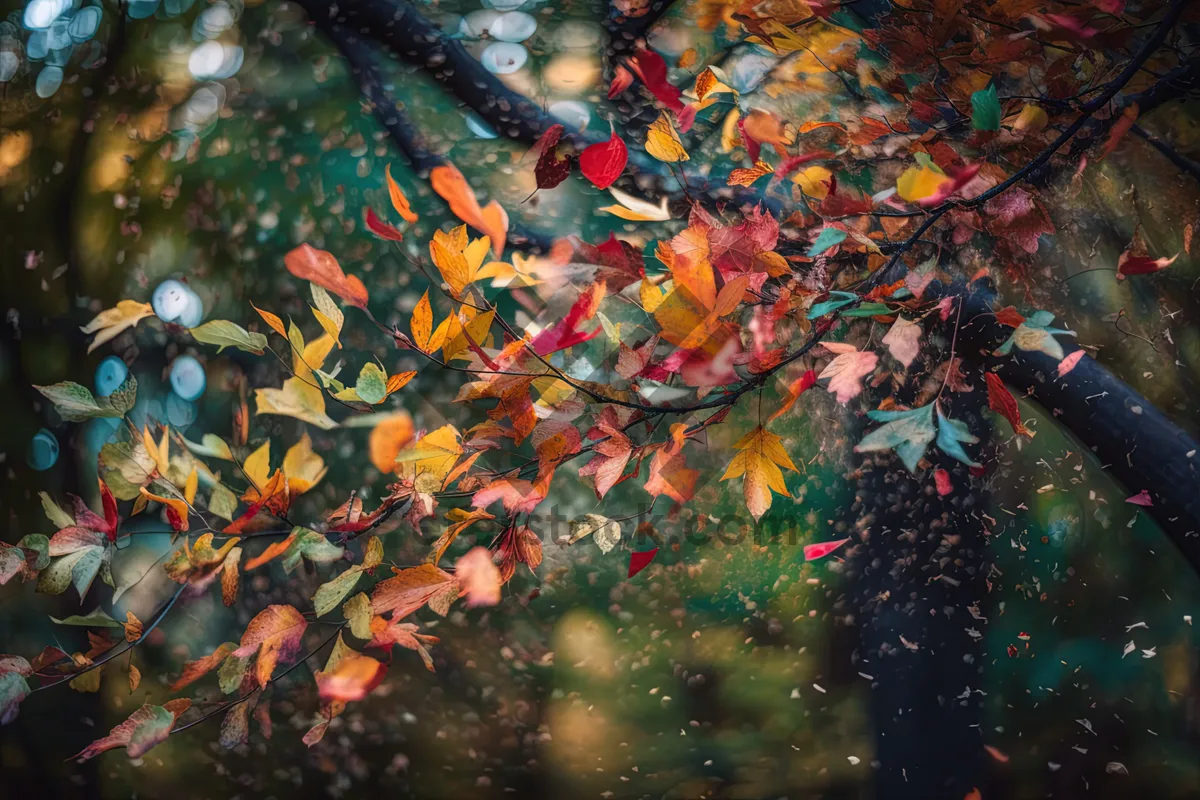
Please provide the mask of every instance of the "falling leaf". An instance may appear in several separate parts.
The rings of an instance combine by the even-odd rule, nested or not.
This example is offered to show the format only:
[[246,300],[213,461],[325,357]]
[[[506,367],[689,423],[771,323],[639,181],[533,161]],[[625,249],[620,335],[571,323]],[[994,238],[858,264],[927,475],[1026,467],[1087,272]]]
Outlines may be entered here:
[[398,242],[403,241],[403,234],[394,227],[377,216],[373,209],[368,206],[364,211],[364,223],[371,232],[383,239]]
[[290,605],[270,605],[252,619],[241,639],[240,646],[232,654],[241,659],[257,653],[255,676],[260,687],[267,686],[280,659],[290,659],[298,654],[307,623],[302,614]]
[[579,163],[582,174],[599,189],[606,189],[612,185],[622,173],[628,161],[628,152],[624,141],[616,135],[615,129],[611,132],[609,140],[593,144],[586,148],[579,157]]
[[452,212],[461,220],[485,235],[490,239],[494,255],[499,259],[502,255],[506,240],[509,222],[507,214],[501,206],[493,199],[486,207],[481,208],[471,187],[461,172],[452,163],[435,167],[431,170],[430,179],[434,191],[448,203]]
[[386,665],[371,657],[351,652],[343,657],[331,668],[314,673],[320,699],[324,701],[339,701],[344,702],[361,700],[381,683],[386,675],[387,669]]
[[315,283],[341,297],[353,305],[363,308],[367,306],[368,292],[359,278],[344,273],[335,256],[327,251],[319,250],[306,243],[286,253],[284,260],[286,268],[295,277]]
[[772,502],[772,490],[784,496],[788,495],[781,468],[797,471],[783,446],[781,438],[759,426],[734,443],[734,448],[739,451],[730,463],[721,478],[722,481],[743,476],[743,490],[747,508],[757,522],[770,507]]
[[396,457],[413,439],[415,431],[411,416],[404,411],[380,419],[372,429],[368,443],[371,463],[381,472],[386,475],[396,470]]
[[888,348],[892,356],[906,368],[910,366],[920,351],[920,339],[923,331],[919,324],[898,315],[892,327],[881,340]]
[[561,184],[570,175],[570,159],[559,159],[556,150],[561,136],[565,129],[562,124],[553,124],[547,128],[534,147],[540,152],[534,171],[536,184],[538,189],[551,189]]
[[1013,347],[1026,351],[1038,351],[1060,361],[1064,358],[1064,352],[1060,343],[1053,336],[1057,334],[1075,336],[1074,331],[1048,327],[1054,319],[1054,314],[1047,311],[1037,311],[1019,324],[1009,338],[994,353],[999,356],[1008,355]]
[[840,548],[848,542],[850,538],[843,538],[843,539],[813,544],[805,545],[803,549],[804,556],[806,561],[813,561],[825,557]]
[[145,487],[140,487],[140,493],[146,500],[160,503],[166,507],[168,522],[176,532],[186,532],[189,528],[189,522],[190,510],[187,504],[180,498],[170,498],[150,493]]
[[731,186],[736,185],[748,187],[763,176],[774,172],[774,168],[766,162],[760,160],[755,163],[754,167],[750,168],[738,168],[731,171],[727,183]]
[[573,544],[591,535],[602,553],[608,553],[620,542],[621,536],[620,524],[600,514],[588,513],[581,519],[571,522],[569,544]]
[[1011,425],[1015,434],[1025,436],[1031,439],[1036,435],[1022,423],[1017,402],[999,377],[995,373],[989,372],[984,375],[987,386],[989,408],[1004,417]]
[[801,395],[815,384],[817,379],[816,373],[811,369],[806,371],[789,385],[787,391],[788,395],[781,406],[767,421],[773,421],[781,416],[791,409]]
[[1175,262],[1179,256],[1178,252],[1174,257],[1153,259],[1143,256],[1136,256],[1125,250],[1118,259],[1117,273],[1120,277],[1135,275],[1151,274],[1166,268]]
[[385,168],[385,177],[392,206],[403,219],[410,224],[416,223],[419,217],[412,209],[410,204],[407,198],[391,175],[390,170],[390,163]]
[[122,300],[114,307],[101,312],[85,326],[81,327],[81,331],[85,334],[97,333],[96,337],[89,346],[87,352],[91,353],[98,347],[114,338],[126,329],[136,326],[139,321],[155,314],[151,303],[141,303],[131,300]]
[[136,691],[141,681],[141,672],[136,666],[131,663],[129,666],[128,682],[130,694]]
[[455,565],[455,574],[461,593],[465,596],[467,607],[493,606],[499,603],[501,598],[501,573],[494,562],[492,552],[484,547],[474,547],[458,560]]
[[869,351],[858,351],[852,344],[825,342],[823,346],[837,355],[818,376],[818,380],[829,379],[828,392],[835,394],[838,402],[844,404],[862,392],[862,379],[873,372],[878,362],[877,354]]
[[143,626],[141,621],[134,615],[132,611],[127,611],[126,618],[126,622],[122,624],[126,641],[130,643],[135,643],[141,639],[143,632]]
[[648,129],[645,150],[656,159],[663,162],[672,163],[689,160],[689,156],[669,116],[664,111]]
[[970,433],[965,423],[945,416],[939,407],[937,411],[938,424],[936,444],[944,453],[971,467],[977,467],[982,466],[971,459],[961,447],[961,443],[977,443],[979,439]]
[[1153,500],[1148,490],[1144,489],[1139,492],[1125,499],[1125,503],[1146,507],[1153,507]]
[[1057,373],[1060,378],[1065,376],[1073,370],[1084,356],[1085,352],[1082,348],[1065,356],[1060,362],[1057,367]]
[[647,567],[654,559],[659,549],[657,547],[647,551],[635,552],[631,552],[629,562],[627,573],[627,579],[635,576]]
[[623,219],[631,221],[666,221],[673,218],[668,208],[666,195],[661,196],[657,206],[646,201],[632,196],[610,186],[608,190],[620,205],[612,205],[599,208],[598,210],[610,213]]

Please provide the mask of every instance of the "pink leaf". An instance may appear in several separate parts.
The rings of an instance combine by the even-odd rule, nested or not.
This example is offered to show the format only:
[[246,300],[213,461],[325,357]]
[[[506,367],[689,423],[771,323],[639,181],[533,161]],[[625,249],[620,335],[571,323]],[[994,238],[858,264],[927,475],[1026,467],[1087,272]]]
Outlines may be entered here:
[[940,496],[945,496],[951,494],[953,490],[953,486],[951,482],[949,473],[943,469],[937,469],[934,473],[935,484],[937,491]]
[[1149,507],[1153,506],[1153,501],[1148,491],[1144,489],[1138,493],[1129,497],[1125,501],[1126,503],[1145,507]]
[[828,392],[835,394],[838,402],[844,404],[862,392],[862,379],[874,371],[879,357],[874,353],[867,351],[858,351],[852,344],[828,342],[822,345],[837,356],[821,372],[817,379],[829,379]]
[[804,546],[804,555],[806,561],[813,561],[827,556],[841,547],[850,539],[845,537],[844,539],[814,544]]
[[492,606],[498,604],[501,598],[501,574],[493,559],[492,552],[485,547],[477,546],[459,559],[455,566],[455,576],[466,599],[467,607]]
[[1064,358],[1060,362],[1057,368],[1057,373],[1060,378],[1072,371],[1085,354],[1084,350],[1080,349],[1069,354]]

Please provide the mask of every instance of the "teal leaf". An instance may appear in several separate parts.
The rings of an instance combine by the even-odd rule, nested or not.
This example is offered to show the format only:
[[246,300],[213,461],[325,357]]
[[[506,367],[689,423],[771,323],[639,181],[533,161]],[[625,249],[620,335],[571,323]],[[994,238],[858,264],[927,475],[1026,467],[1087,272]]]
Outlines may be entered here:
[[932,406],[928,405],[905,411],[872,411],[867,414],[872,420],[887,423],[867,434],[855,448],[855,452],[871,452],[893,449],[911,472],[915,472],[922,457],[937,435],[933,423]]
[[943,452],[959,461],[972,467],[982,466],[970,458],[962,448],[961,443],[978,443],[978,438],[972,435],[965,424],[960,421],[944,416],[939,408],[938,413],[938,430],[936,444]]
[[832,299],[818,303],[811,307],[806,317],[811,320],[816,319],[839,309],[853,302],[857,299],[856,295],[852,293],[839,291],[831,291],[830,293]]
[[839,244],[847,238],[846,231],[831,227],[824,227],[806,254],[811,258],[820,255],[835,246]]
[[972,126],[975,130],[986,131],[996,131],[1000,130],[1001,110],[995,85],[993,84],[986,89],[975,92],[971,97],[972,111]]

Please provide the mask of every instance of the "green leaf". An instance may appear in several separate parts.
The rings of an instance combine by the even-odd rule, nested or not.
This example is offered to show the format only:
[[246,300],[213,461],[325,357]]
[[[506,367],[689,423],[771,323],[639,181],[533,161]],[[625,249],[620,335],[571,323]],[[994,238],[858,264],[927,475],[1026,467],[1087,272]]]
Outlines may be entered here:
[[78,422],[92,418],[105,417],[121,417],[123,413],[114,408],[110,398],[96,398],[89,389],[77,383],[66,381],[47,386],[35,386],[36,389],[54,404],[56,410],[65,421]]
[[978,438],[972,435],[965,424],[960,421],[944,416],[939,407],[938,414],[938,433],[936,442],[939,449],[948,455],[965,464],[972,467],[982,466],[970,458],[959,443],[978,443]]
[[891,309],[887,305],[880,303],[873,302],[871,303],[864,303],[854,308],[842,312],[842,317],[868,317],[880,315],[889,315],[893,313]]
[[214,485],[211,491],[208,504],[209,511],[225,520],[232,521],[238,506],[237,496],[229,489],[220,483]]
[[47,492],[43,491],[38,493],[41,499],[42,507],[48,519],[59,529],[73,526],[75,523],[74,518],[54,501]]
[[333,544],[323,535],[309,529],[298,528],[293,532],[297,533],[296,537],[289,546],[282,557],[281,562],[285,572],[289,574],[299,566],[303,558],[315,563],[327,563],[340,559],[344,552],[344,548]]
[[848,292],[836,291],[831,291],[830,293],[832,299],[818,303],[811,307],[807,315],[810,320],[817,319],[823,316],[847,305],[853,302],[857,299],[857,295]]
[[387,395],[387,375],[377,364],[370,362],[363,366],[357,379],[355,389],[360,399],[371,404],[377,404],[383,401]]
[[872,411],[867,414],[872,420],[888,423],[866,435],[860,443],[854,448],[856,452],[869,452],[893,449],[911,472],[915,472],[929,444],[934,441],[936,434],[933,422],[933,409],[931,404],[906,411]]
[[48,594],[62,594],[69,586],[74,585],[82,602],[99,570],[103,560],[104,548],[100,546],[86,547],[56,559],[40,574],[36,591]]
[[835,246],[839,244],[847,238],[847,232],[834,227],[824,227],[817,238],[813,243],[807,253],[808,257],[814,257],[820,255]]
[[213,320],[198,327],[189,330],[196,341],[219,346],[218,353],[222,352],[226,347],[235,347],[244,351],[259,355],[263,353],[267,345],[267,337],[262,334],[249,332],[235,323],[224,320]]
[[232,694],[240,688],[245,674],[251,663],[255,658],[255,654],[239,657],[231,654],[224,659],[218,669],[219,686],[224,694]]
[[39,571],[46,568],[50,564],[49,547],[49,537],[43,534],[28,534],[18,541],[17,546],[37,553],[37,559],[33,565],[33,569]]
[[975,92],[971,97],[972,111],[972,126],[975,130],[986,131],[996,131],[1000,130],[1001,109],[995,84],[993,84],[986,89]]
[[356,586],[363,572],[361,565],[354,565],[336,577],[320,586],[312,597],[314,608],[318,617],[323,616],[333,610]]
[[123,382],[108,398],[112,407],[122,418],[133,408],[136,403],[138,384],[134,375],[129,373]]
[[7,724],[17,717],[20,702],[29,694],[30,688],[25,678],[20,672],[14,671],[0,673],[0,725]]
[[122,624],[114,619],[101,608],[97,608],[85,615],[72,615],[60,620],[51,615],[50,619],[57,624],[64,625],[95,627],[122,628]]

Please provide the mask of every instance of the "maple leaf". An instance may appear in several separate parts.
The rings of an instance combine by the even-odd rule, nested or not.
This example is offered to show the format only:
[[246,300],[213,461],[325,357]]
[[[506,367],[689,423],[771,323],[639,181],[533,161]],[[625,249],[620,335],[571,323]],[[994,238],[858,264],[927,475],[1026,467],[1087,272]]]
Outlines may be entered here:
[[980,467],[979,463],[972,460],[961,447],[961,443],[978,443],[978,438],[972,435],[965,424],[960,421],[945,416],[939,407],[937,411],[938,421],[938,432],[936,441],[938,448],[948,455],[971,467]]
[[683,423],[674,423],[670,430],[670,439],[667,443],[657,446],[651,461],[649,477],[644,486],[645,490],[654,497],[665,495],[680,503],[684,503],[692,498],[699,471],[686,467],[682,449],[687,437],[687,425]]
[[139,321],[155,314],[151,303],[141,303],[131,300],[120,300],[115,307],[100,312],[85,326],[79,329],[85,334],[98,333],[86,352],[91,353],[98,347],[114,338],[125,330],[136,326]]
[[127,719],[112,729],[109,734],[93,742],[73,758],[79,761],[88,760],[108,750],[125,746],[129,759],[139,758],[168,737],[179,716],[191,706],[191,700],[180,697],[161,706],[144,704]]
[[280,659],[290,659],[299,652],[307,622],[301,613],[292,606],[278,604],[269,606],[254,617],[241,638],[239,647],[231,654],[242,659],[257,653],[255,676],[259,687],[267,686]]
[[878,362],[877,354],[869,351],[859,351],[852,345],[845,343],[825,342],[821,345],[837,356],[818,374],[818,380],[829,379],[828,392],[835,394],[838,402],[844,404],[862,392],[862,379],[873,372]]
[[731,461],[722,477],[722,481],[743,476],[743,489],[747,508],[757,522],[770,507],[772,502],[772,490],[784,496],[788,495],[781,468],[797,471],[795,466],[784,449],[781,438],[759,426],[740,439],[733,447],[740,452]]
[[1054,234],[1056,229],[1045,210],[1031,193],[1019,187],[1014,187],[984,204],[984,211],[989,217],[986,226],[988,231],[1001,240],[1010,240],[1030,255],[1038,251],[1038,237],[1043,234]]
[[533,338],[529,345],[539,356],[545,356],[590,340],[600,333],[601,328],[598,324],[589,332],[580,331],[578,327],[595,316],[606,293],[606,285],[602,280],[591,285],[581,293],[562,319]]
[[1008,355],[1014,346],[1025,351],[1038,351],[1058,360],[1062,360],[1064,356],[1062,346],[1053,336],[1057,334],[1075,336],[1075,331],[1048,327],[1056,315],[1047,311],[1037,311],[1022,321],[1010,336],[994,353],[999,356]]
[[450,288],[451,292],[455,297],[459,297],[467,286],[477,278],[481,266],[491,244],[490,238],[486,236],[481,239],[468,240],[466,226],[460,226],[447,233],[436,230],[429,246],[431,259]]
[[437,614],[444,616],[450,605],[459,596],[459,585],[453,576],[433,564],[424,564],[419,566],[398,571],[394,576],[378,583],[371,594],[372,611],[376,614],[392,612],[392,621],[400,620],[426,605]]
[[906,368],[910,366],[920,351],[920,339],[923,332],[920,325],[903,317],[898,316],[892,327],[881,340],[888,348],[892,356]]
[[871,452],[893,449],[910,472],[915,472],[930,443],[938,436],[933,423],[933,408],[931,404],[909,410],[899,411],[883,411],[875,410],[868,412],[868,418],[885,424],[866,435],[853,449],[857,452]]
[[596,429],[601,439],[594,444],[592,448],[594,454],[591,460],[578,471],[581,477],[592,477],[597,498],[602,499],[612,487],[621,480],[633,450],[632,442],[619,427],[613,407],[607,405],[596,422]]
[[539,566],[543,556],[541,540],[529,526],[510,525],[503,530],[493,545],[500,562],[499,569],[502,582],[507,582],[514,576],[517,563],[524,563],[531,572]]
[[811,369],[805,371],[801,376],[790,383],[787,389],[787,397],[776,412],[767,421],[773,421],[781,416],[791,409],[801,395],[815,384],[817,379],[816,373]]
[[367,647],[390,649],[397,645],[416,651],[429,671],[434,671],[433,659],[425,646],[438,643],[438,637],[419,633],[417,624],[392,621],[391,622],[378,615],[371,620],[370,629],[372,637]]

